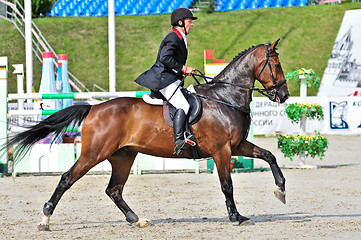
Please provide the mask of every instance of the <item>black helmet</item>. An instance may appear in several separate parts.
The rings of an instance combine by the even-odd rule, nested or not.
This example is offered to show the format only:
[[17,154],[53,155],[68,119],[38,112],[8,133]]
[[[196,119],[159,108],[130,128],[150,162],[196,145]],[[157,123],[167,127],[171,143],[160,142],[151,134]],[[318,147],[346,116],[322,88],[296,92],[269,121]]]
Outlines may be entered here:
[[[171,15],[171,25],[174,26],[180,26],[178,22],[180,19],[182,22],[187,18],[191,18],[193,20],[197,20],[198,18],[193,16],[193,14],[189,9],[185,8],[178,8],[173,11]],[[184,26],[184,23],[183,24]]]

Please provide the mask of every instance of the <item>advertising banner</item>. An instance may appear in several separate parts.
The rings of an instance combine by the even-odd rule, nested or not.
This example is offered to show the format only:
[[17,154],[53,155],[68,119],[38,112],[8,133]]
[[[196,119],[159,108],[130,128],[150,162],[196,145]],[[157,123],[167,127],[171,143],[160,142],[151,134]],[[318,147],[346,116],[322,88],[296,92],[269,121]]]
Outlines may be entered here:
[[[10,116],[8,119],[8,127],[10,131],[14,131],[18,132],[27,130],[23,127],[34,125],[42,120],[40,116]],[[34,103],[29,103],[25,102],[24,105],[24,110],[34,110]],[[8,103],[8,110],[18,110],[18,103]]]
[[[317,103],[323,107],[324,121],[312,120],[307,119],[306,124],[306,133],[312,133],[318,131],[324,134],[356,135],[361,134],[361,97],[307,97],[307,103]],[[292,123],[288,118],[285,111],[286,107],[286,104],[280,104],[272,102],[267,98],[261,97],[253,97],[253,110],[252,121],[254,125],[254,135],[296,134],[300,133],[300,125]],[[287,102],[287,104],[301,101],[299,97],[291,97]]]
[[[265,97],[253,97],[253,105],[252,122],[254,126],[253,130],[255,135],[264,135],[287,134],[299,134],[301,130],[299,124],[293,123],[288,118],[285,110],[286,108],[286,104],[279,104],[271,101]],[[322,131],[324,126],[324,121],[311,120],[307,120],[306,129],[307,133],[312,133],[316,130],[317,131]],[[298,102],[300,102],[300,97],[292,97],[287,100],[287,104]],[[308,103],[318,103],[318,97],[308,97],[307,100]]]
[[357,10],[352,10],[346,11],[337,36],[326,68],[322,79],[318,94],[319,97],[326,96],[330,97],[349,96],[361,96],[361,21],[361,9]]
[[355,135],[357,134],[361,134],[361,97],[335,98],[322,98],[322,105],[324,108],[325,122],[323,132],[327,134],[351,134]]

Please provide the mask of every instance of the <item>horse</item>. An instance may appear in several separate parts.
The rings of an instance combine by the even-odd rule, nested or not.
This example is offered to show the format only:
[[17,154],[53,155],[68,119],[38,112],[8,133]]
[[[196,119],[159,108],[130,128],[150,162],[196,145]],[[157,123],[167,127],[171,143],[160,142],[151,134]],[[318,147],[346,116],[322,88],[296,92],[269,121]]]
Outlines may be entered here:
[[[131,170],[132,165],[138,152],[160,157],[173,158],[179,157],[174,153],[173,142],[173,131],[164,119],[161,106],[149,105],[139,98],[131,98],[126,97],[113,99],[96,105],[74,105],[57,112],[25,131],[14,136],[8,142],[7,147],[18,144],[15,158],[21,158],[21,154],[27,151],[38,141],[51,133],[58,137],[69,126],[78,126],[83,122],[81,134],[82,143],[81,156],[69,170],[61,175],[60,181],[50,199],[43,207],[43,219],[38,225],[38,230],[50,230],[49,221],[59,201],[63,195],[75,182],[86,174],[91,168],[105,160],[109,161],[112,167],[110,180],[105,192],[122,212],[129,223],[143,227],[151,225],[151,221],[139,218],[123,199],[122,193]],[[240,53],[211,81],[194,87],[195,91],[201,98],[203,110],[200,120],[192,126],[193,132],[197,140],[200,158],[213,158],[215,163],[229,218],[230,222],[237,222],[241,225],[253,224],[251,220],[238,212],[234,201],[230,165],[231,155],[259,158],[265,160],[269,165],[277,187],[273,194],[282,202],[286,204],[285,179],[277,163],[275,156],[269,151],[259,147],[246,140],[251,122],[250,107],[253,91],[259,91],[275,102],[284,103],[290,96],[276,48],[279,39],[273,43],[261,44],[252,47]],[[181,158],[192,158],[192,153],[188,149]],[[255,79],[263,85],[263,89],[254,88]]]

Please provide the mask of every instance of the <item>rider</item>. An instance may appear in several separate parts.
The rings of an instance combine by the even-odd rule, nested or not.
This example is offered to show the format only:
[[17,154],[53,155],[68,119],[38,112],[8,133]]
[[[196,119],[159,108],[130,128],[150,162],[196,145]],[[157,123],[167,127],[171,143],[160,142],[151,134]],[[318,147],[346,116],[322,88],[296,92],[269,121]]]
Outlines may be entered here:
[[[181,79],[183,78],[183,74],[188,75],[192,74],[194,72],[194,68],[185,66],[188,54],[186,37],[190,32],[193,25],[192,21],[197,19],[189,9],[185,8],[178,8],[171,13],[171,24],[174,28],[169,34],[165,36],[160,45],[156,61],[154,65],[150,69],[139,76],[135,81],[139,84],[150,89],[155,92],[160,92],[165,99],[177,109],[173,120],[175,153],[180,156],[182,155],[189,145],[185,142],[184,131],[185,131],[186,117],[190,107],[188,102],[182,92]],[[190,138],[194,138],[192,135]]]

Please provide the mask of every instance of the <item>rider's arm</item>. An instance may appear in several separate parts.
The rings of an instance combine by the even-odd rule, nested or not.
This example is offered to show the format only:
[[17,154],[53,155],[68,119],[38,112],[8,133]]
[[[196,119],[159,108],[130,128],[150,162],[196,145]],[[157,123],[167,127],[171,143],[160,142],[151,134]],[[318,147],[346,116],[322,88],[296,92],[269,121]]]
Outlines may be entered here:
[[161,50],[160,55],[160,62],[163,63],[166,68],[174,71],[177,73],[182,70],[183,64],[179,63],[174,57],[176,53],[176,42],[170,38],[166,39],[164,39],[164,45]]

